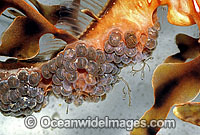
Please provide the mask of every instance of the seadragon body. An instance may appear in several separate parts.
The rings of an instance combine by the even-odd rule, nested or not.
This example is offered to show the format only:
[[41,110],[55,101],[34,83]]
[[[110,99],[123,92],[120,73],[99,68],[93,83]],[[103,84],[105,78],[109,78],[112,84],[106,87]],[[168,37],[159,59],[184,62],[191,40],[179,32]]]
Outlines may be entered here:
[[[76,37],[65,31],[55,27],[56,17],[47,15],[51,13],[56,15],[58,7],[54,6],[50,8],[33,0],[29,0],[37,7],[38,11],[34,9],[23,0],[2,0],[0,3],[0,13],[2,14],[5,9],[9,7],[13,7],[21,11],[24,15],[17,16],[11,25],[5,32],[2,37],[2,43],[0,47],[0,54],[18,58],[18,61],[11,63],[0,63],[0,68],[2,69],[0,87],[1,111],[4,115],[11,116],[25,116],[38,111],[45,106],[49,91],[53,91],[53,93],[60,96],[68,103],[72,102],[77,106],[81,105],[84,101],[96,102],[110,91],[112,87],[118,80],[118,75],[122,68],[132,63],[136,63],[144,61],[150,57],[157,44],[156,40],[160,29],[156,10],[159,5],[168,5],[168,20],[171,24],[185,26],[197,24],[200,29],[199,7],[200,1],[196,0],[109,0],[103,10],[97,15],[86,9],[81,11],[95,19],[92,22],[83,33]],[[177,55],[168,57],[164,63],[157,67],[152,78],[152,85],[154,89],[155,98],[155,102],[151,109],[145,113],[141,119],[146,119],[148,123],[152,119],[165,119],[172,106],[176,104],[182,104],[195,98],[199,94],[200,82],[200,64],[199,51],[193,49],[190,45],[187,50]],[[33,58],[39,53],[39,40],[41,36],[48,33],[52,33],[55,37],[67,42],[66,47],[62,50],[54,55],[51,60],[27,64],[26,60]],[[159,127],[153,128],[138,128],[133,130],[130,134],[137,135],[152,135],[158,133]],[[182,118],[181,112],[182,106],[178,106],[175,110],[175,114]],[[198,113],[199,103],[195,103],[190,105],[195,107]],[[195,122],[192,123],[199,125],[199,118],[195,116]],[[189,58],[195,58],[189,62],[184,62]],[[81,0],[74,0],[75,6]],[[190,109],[186,103],[186,108]]]

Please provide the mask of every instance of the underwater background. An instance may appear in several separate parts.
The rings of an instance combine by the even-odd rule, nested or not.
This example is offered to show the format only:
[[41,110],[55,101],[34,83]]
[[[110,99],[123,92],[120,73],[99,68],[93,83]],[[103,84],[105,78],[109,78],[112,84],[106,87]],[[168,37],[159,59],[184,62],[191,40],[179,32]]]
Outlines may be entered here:
[[[123,69],[120,75],[128,82],[132,91],[131,94],[131,106],[128,106],[129,100],[128,93],[124,99],[123,88],[126,87],[125,91],[128,92],[126,85],[122,82],[117,83],[113,88],[113,89],[107,96],[105,100],[97,103],[89,103],[85,102],[79,107],[74,106],[74,104],[70,104],[69,107],[68,114],[66,114],[67,108],[67,104],[61,99],[51,95],[49,99],[49,104],[38,113],[32,113],[37,118],[38,122],[42,116],[50,116],[51,118],[62,119],[87,119],[88,115],[93,118],[97,116],[101,119],[104,119],[105,116],[109,116],[110,119],[139,119],[153,104],[154,99],[153,94],[153,90],[151,84],[151,80],[153,72],[157,66],[163,62],[168,56],[178,52],[177,47],[175,43],[175,36],[179,33],[183,33],[193,37],[199,37],[199,31],[196,25],[191,26],[187,27],[182,27],[176,26],[169,24],[166,17],[167,15],[167,7],[158,7],[158,14],[159,20],[161,24],[161,30],[159,33],[158,41],[158,45],[153,54],[154,59],[147,62],[151,68],[150,72],[146,66],[145,71],[145,75],[143,81],[141,78],[141,72],[136,73],[134,76],[131,72],[131,66],[124,68]],[[129,135],[129,132],[124,129],[108,129],[104,128],[102,129],[98,128],[94,129],[64,129],[54,128],[43,129],[39,124],[33,129],[27,129],[24,124],[24,119],[20,118],[6,117],[0,114],[0,135],[12,134],[19,135],[36,135],[59,135],[63,134],[68,135],[111,135]],[[182,121],[176,118],[173,113],[172,108],[167,118],[168,119],[176,119],[176,129],[161,129],[158,135],[200,135],[200,127]],[[11,22],[12,21],[2,16],[0,16],[0,34],[8,27]],[[42,47],[42,44],[53,44],[49,40],[49,36],[44,36],[41,40],[41,51],[44,51],[48,48]],[[53,4],[52,0],[51,1],[45,0],[39,0],[43,3],[48,4]],[[200,94],[194,101],[200,102]],[[59,3],[65,1],[63,0],[61,1],[53,0]],[[136,65],[139,67],[141,65]]]

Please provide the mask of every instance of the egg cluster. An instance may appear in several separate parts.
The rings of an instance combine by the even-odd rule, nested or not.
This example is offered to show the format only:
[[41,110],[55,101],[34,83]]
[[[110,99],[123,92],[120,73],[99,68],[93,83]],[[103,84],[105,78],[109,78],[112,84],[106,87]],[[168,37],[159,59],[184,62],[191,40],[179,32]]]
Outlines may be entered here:
[[[52,78],[52,90],[54,94],[60,96],[65,99],[66,103],[73,103],[77,106],[81,105],[84,101],[97,102],[100,98],[111,90],[113,85],[118,81],[118,75],[123,67],[133,62],[135,63],[143,60],[150,56],[152,51],[156,46],[156,40],[158,35],[158,31],[153,27],[149,29],[149,37],[146,36],[146,41],[141,35],[141,40],[139,42],[133,32],[128,32],[123,35],[121,31],[117,29],[112,30],[109,34],[108,39],[106,39],[103,50],[89,45],[83,41],[77,41],[73,47],[68,47],[55,58],[50,61],[42,66],[42,76],[47,80]],[[139,52],[137,47],[142,41],[146,43],[143,51]]]
[[[50,87],[55,95],[62,97],[68,104],[73,103],[77,106],[80,106],[84,101],[93,102],[97,102],[109,92],[114,84],[118,81],[118,75],[123,67],[132,63],[140,62],[150,57],[157,44],[156,40],[158,36],[159,25],[148,29],[148,36],[142,33],[139,41],[134,32],[129,31],[124,34],[119,29],[114,29],[110,32],[105,40],[103,49],[92,46],[83,41],[79,41],[68,46],[53,59],[42,65],[38,71],[32,69],[31,71],[21,69],[16,75],[12,74],[7,78],[0,81],[0,109],[3,114],[9,116],[25,116],[38,111],[47,104],[48,96],[44,96],[44,89],[40,87],[40,83],[43,84],[47,83]],[[145,44],[142,47],[142,51],[138,49],[142,44]]]
[[[150,57],[153,51],[156,47],[157,45],[157,41],[156,41],[158,36],[159,26],[154,26],[148,29],[148,35],[142,34],[141,35],[139,41],[136,37],[134,32],[130,31],[123,34],[122,33],[120,30],[116,29],[112,30],[110,33],[109,37],[105,42],[104,48],[107,61],[116,65],[119,67],[123,67],[131,63],[137,63],[142,61]],[[142,48],[142,51],[138,51],[140,50],[137,48]],[[144,44],[144,46],[141,45]]]
[[9,116],[14,116],[16,117],[29,115],[33,112],[41,111],[39,110],[45,105],[47,101],[47,96],[45,99],[43,89],[38,87],[39,81],[40,83],[41,76],[39,72],[33,71],[30,74],[29,72],[25,70],[20,70],[17,75],[11,75],[6,79],[0,81],[0,110],[4,115]]
[[87,47],[87,45],[83,42],[78,42],[75,46],[75,48],[68,48],[64,50],[64,52],[59,54],[56,58],[50,61],[46,64],[42,66],[42,76],[46,79],[52,78],[52,90],[54,94],[59,95],[64,98],[65,98],[67,103],[75,102],[73,103],[78,106],[82,104],[84,100],[90,101],[94,100],[94,102],[102,96],[111,90],[112,86],[118,80],[117,76],[120,72],[120,68],[114,63],[110,62],[109,57],[106,56],[103,50],[97,49],[91,46]]

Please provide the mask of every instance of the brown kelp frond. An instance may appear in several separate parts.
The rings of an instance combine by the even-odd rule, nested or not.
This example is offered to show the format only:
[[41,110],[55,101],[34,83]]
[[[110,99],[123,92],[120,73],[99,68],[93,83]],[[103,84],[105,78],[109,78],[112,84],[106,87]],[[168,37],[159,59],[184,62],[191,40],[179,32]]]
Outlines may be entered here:
[[[40,40],[39,45],[40,43],[39,47],[40,45],[40,50],[36,56],[32,58],[25,60],[19,60],[22,62],[33,63],[40,62],[44,62],[51,59],[52,58],[56,57],[57,54],[64,49],[67,44],[63,41],[58,39],[54,39],[52,35],[46,34],[46,35],[41,37]],[[11,61],[15,61],[18,59],[14,57],[2,56],[0,56],[0,62],[7,62],[7,63]]]
[[[0,55],[8,56],[12,57],[16,57],[22,59],[34,57],[39,51],[39,37],[40,39],[42,29],[40,29],[40,26],[36,25],[31,25],[34,24],[35,23],[31,20],[29,18],[20,16],[21,17],[17,17],[11,25],[5,32],[2,36],[2,43],[0,49]],[[28,31],[26,30],[29,29]]]
[[[164,63],[157,67],[153,75],[152,85],[154,89],[154,91],[155,101],[153,106],[150,110],[145,113],[141,119],[145,119],[148,123],[153,119],[159,120],[160,119],[165,119],[172,106],[176,104],[181,104],[192,100],[199,94],[200,84],[200,57],[186,63],[175,64],[171,63]],[[152,128],[148,127],[150,128],[141,128],[135,129],[132,133],[133,135],[137,135],[142,133],[144,135],[148,135],[153,133],[155,134],[161,129],[158,127]]]
[[198,56],[199,56],[200,48],[200,44],[198,43],[198,39],[196,38],[194,38],[185,34],[180,34],[176,35],[176,43],[180,52],[168,57],[164,62],[165,63],[182,63],[186,61],[188,59],[193,59]]
[[200,126],[200,102],[190,102],[188,103],[183,104],[179,105],[177,105],[173,110],[173,114],[174,112],[175,116],[184,121],[187,122],[194,124],[198,126]]
[[59,52],[65,48],[63,47],[61,48],[57,48],[56,50],[56,48],[52,50],[49,50],[45,52],[41,52],[33,58],[25,60],[20,60],[20,62],[32,63],[43,62],[50,60],[52,58],[56,57],[56,56],[58,53]]
[[21,60],[29,59],[34,57],[38,54],[39,50],[39,40],[41,36],[47,33],[51,33],[57,38],[59,38],[63,40],[68,43],[74,42],[78,39],[67,32],[60,29],[58,29],[54,26],[40,14],[23,0],[14,0],[11,2],[8,0],[4,0],[0,2],[1,6],[0,7],[0,15],[7,7],[12,7],[17,9],[27,16],[18,16],[13,22],[10,27],[6,30],[2,36],[2,43],[0,47],[0,54],[6,56],[15,57]]
[[58,13],[56,13],[60,11],[58,10],[62,7],[59,5],[55,5],[51,6],[49,5],[45,5],[41,3],[36,0],[29,0],[37,9],[46,19],[54,25],[56,24],[59,19]]
[[64,25],[62,29],[69,31],[74,35],[80,35],[83,31],[90,23],[92,20],[88,16],[81,12],[81,10],[85,9],[91,11],[90,13],[94,13],[93,15],[97,14],[103,9],[103,5],[106,3],[102,4],[102,1],[86,0],[75,0],[67,1],[58,5],[45,5],[41,3],[36,0],[29,0],[38,10],[43,16],[53,24],[57,24],[57,27],[62,27],[59,25]]
[[21,61],[15,60],[16,61],[1,62],[0,63],[0,73],[3,73],[4,71],[13,70],[17,70],[21,68],[27,68],[38,67],[42,65],[44,63],[42,62],[33,62],[29,63]]
[[[33,58],[25,60],[20,60],[20,61],[29,63],[44,62],[49,60],[52,59],[57,56],[57,54],[63,50],[65,49],[63,48],[65,48],[67,44],[65,43],[66,44],[59,42],[61,41],[54,40],[56,41],[52,43],[54,44],[51,47],[50,45],[52,44],[49,40],[46,44],[47,45],[40,43],[40,46],[42,46],[40,52]],[[47,46],[49,47],[44,47]]]

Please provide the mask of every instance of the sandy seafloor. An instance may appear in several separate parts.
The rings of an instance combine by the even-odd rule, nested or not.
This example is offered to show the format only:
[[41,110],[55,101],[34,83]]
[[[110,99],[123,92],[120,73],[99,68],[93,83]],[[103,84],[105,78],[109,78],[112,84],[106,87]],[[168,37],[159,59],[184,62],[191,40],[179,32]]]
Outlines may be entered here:
[[[144,80],[141,80],[141,74],[137,73],[134,77],[131,72],[131,66],[127,67],[123,69],[120,75],[129,83],[131,90],[132,103],[130,107],[128,105],[128,95],[124,101],[123,98],[123,94],[122,90],[125,85],[121,82],[115,85],[112,91],[107,95],[106,100],[98,103],[89,103],[85,102],[82,106],[78,107],[74,106],[73,104],[69,105],[69,112],[70,113],[66,114],[66,110],[67,106],[63,100],[55,98],[54,96],[50,96],[49,103],[47,107],[42,109],[40,113],[32,113],[37,119],[39,121],[41,117],[46,116],[52,117],[53,115],[60,119],[86,119],[89,115],[93,118],[97,116],[102,120],[106,115],[113,119],[139,119],[152,105],[154,100],[153,95],[153,90],[151,84],[151,79],[154,69],[168,56],[178,52],[178,50],[175,44],[175,36],[179,33],[184,33],[194,37],[198,37],[199,33],[197,26],[195,25],[188,27],[180,27],[172,25],[168,23],[166,18],[167,14],[167,7],[160,7],[158,10],[159,17],[161,25],[161,31],[159,32],[158,45],[156,49],[153,54],[154,59],[147,62],[151,68],[150,73],[146,67]],[[66,135],[127,135],[130,133],[124,129],[115,129],[97,128],[93,129],[89,128],[83,129],[68,129],[64,128],[60,129],[58,128],[52,129],[54,128],[42,129],[38,121],[38,125],[33,129],[27,129],[24,124],[24,119],[20,118],[6,117],[0,114],[0,135]],[[176,118],[173,114],[171,110],[167,118],[176,120],[176,128],[172,129],[161,129],[158,135],[200,135],[200,127],[184,122]],[[10,20],[0,16],[0,33],[9,25]],[[196,101],[200,101],[200,95],[194,100]],[[43,38],[44,42],[49,39]]]

